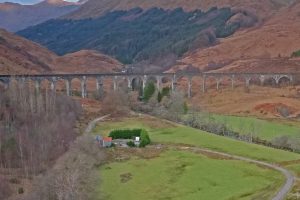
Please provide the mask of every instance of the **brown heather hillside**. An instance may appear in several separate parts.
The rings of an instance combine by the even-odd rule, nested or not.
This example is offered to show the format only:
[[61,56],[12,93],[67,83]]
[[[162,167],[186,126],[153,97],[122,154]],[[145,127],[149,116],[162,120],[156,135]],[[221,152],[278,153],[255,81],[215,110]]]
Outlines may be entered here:
[[56,56],[55,54],[37,44],[25,39],[10,33],[0,28],[0,74],[14,74],[41,73],[51,71],[51,65],[55,62]]
[[128,10],[132,8],[139,7],[144,9],[148,9],[154,7],[158,7],[168,9],[172,9],[176,8],[181,7],[188,11],[194,10],[196,9],[207,10],[214,6],[221,7],[226,7],[241,8],[251,10],[255,13],[262,17],[265,17],[270,15],[275,11],[282,7],[291,4],[297,0],[259,0],[261,1],[253,0],[195,0],[144,0],[90,0],[82,6],[78,10],[67,15],[67,18],[79,19],[84,18],[97,17],[103,14],[108,11],[117,10]]
[[299,60],[295,59],[289,59],[292,53],[300,49],[300,3],[295,3],[292,6],[282,9],[275,15],[259,27],[244,30],[238,32],[232,36],[224,39],[219,42],[219,44],[209,48],[196,50],[195,52],[191,53],[181,60],[181,66],[176,66],[173,70],[186,67],[186,65],[191,64],[203,70],[214,70],[219,68],[223,71],[260,71],[264,72],[269,71],[277,72],[284,71],[293,72],[295,71],[300,72],[300,67]]
[[67,54],[61,57],[58,57],[56,61],[56,65],[52,67],[53,70],[57,72],[61,72],[84,73],[111,72],[120,70],[122,66],[122,64],[116,60],[108,56],[102,54],[96,51],[90,50],[81,50],[81,51],[73,53]]
[[112,72],[121,68],[121,64],[114,59],[94,51],[90,51],[86,50],[70,54],[60,57],[43,47],[35,43],[10,33],[0,28],[0,74],[19,74],[42,73],[48,73],[52,71],[59,73],[73,73]]

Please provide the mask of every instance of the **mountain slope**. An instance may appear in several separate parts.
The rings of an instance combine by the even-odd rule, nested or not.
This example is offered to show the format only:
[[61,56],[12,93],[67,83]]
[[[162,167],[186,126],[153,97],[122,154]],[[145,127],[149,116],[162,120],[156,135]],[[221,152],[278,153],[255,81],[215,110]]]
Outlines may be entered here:
[[47,72],[51,71],[51,65],[54,64],[56,56],[55,54],[42,47],[39,45],[25,39],[21,38],[9,33],[1,28],[0,31],[0,74],[9,74],[38,73]]
[[251,10],[252,11],[262,17],[269,16],[274,11],[278,9],[283,6],[290,4],[297,0],[259,0],[261,1],[253,0],[194,0],[184,0],[186,1],[178,0],[139,0],[90,0],[76,11],[71,13],[66,16],[67,18],[76,19],[80,19],[94,17],[92,18],[98,17],[104,14],[109,11],[120,10],[129,10],[136,7],[140,7],[143,9],[149,9],[155,7],[166,9],[175,9],[181,7],[187,11],[194,11],[195,9],[208,10],[213,7],[227,7]]
[[120,71],[121,67],[122,69],[122,64],[116,60],[108,56],[102,54],[98,52],[90,50],[83,50],[73,53],[67,54],[56,59],[56,65],[52,66],[52,70],[59,73],[63,72],[68,73],[98,73]]
[[37,44],[8,32],[0,28],[0,74],[13,74],[46,73],[55,72],[59,73],[61,72],[70,73],[105,72],[112,72],[121,68],[121,64],[117,61],[100,53],[91,51],[82,51],[60,57],[43,47]]
[[[117,11],[109,12],[99,18],[78,20],[62,19],[51,20],[39,25],[18,32],[18,34],[41,44],[61,55],[72,52],[84,49],[93,49],[115,57],[123,63],[131,63],[166,55],[167,54],[175,54],[180,57],[186,52],[196,48],[209,46],[217,42],[217,38],[221,38],[226,37],[232,34],[241,27],[253,25],[257,21],[256,17],[244,12],[234,11],[229,8],[212,8],[208,11],[204,12],[197,10],[190,12],[185,12],[181,7],[173,10],[166,10],[159,8],[152,8],[148,10],[144,10],[140,8],[135,8],[128,11]],[[233,20],[233,18],[238,15],[242,17]]]
[[14,32],[28,27],[34,25],[41,23],[50,19],[59,17],[71,12],[79,8],[79,4],[68,2],[61,0],[46,0],[42,2],[34,5],[23,5],[15,3],[10,3],[8,2],[4,3],[0,3],[0,27],[8,30]]
[[198,50],[192,53],[191,53],[180,61],[185,64],[183,66],[191,64],[201,69],[211,70],[213,69],[226,67],[226,69],[232,71],[236,69],[237,71],[246,70],[254,71],[259,70],[267,71],[272,69],[277,71],[294,70],[299,68],[296,60],[288,58],[295,52],[300,49],[300,17],[299,13],[300,7],[300,3],[296,3],[289,7],[282,9],[260,27],[237,32],[231,37],[220,40],[220,43],[210,48]]

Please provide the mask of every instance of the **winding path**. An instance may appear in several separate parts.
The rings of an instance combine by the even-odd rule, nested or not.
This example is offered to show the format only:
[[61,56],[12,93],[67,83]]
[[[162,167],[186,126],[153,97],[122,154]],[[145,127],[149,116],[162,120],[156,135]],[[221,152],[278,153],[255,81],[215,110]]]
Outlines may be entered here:
[[108,115],[104,115],[106,116],[99,117],[90,122],[89,123],[84,132],[84,134],[89,134],[95,127],[98,122],[101,121],[110,116],[110,114]]
[[[266,167],[271,168],[280,172],[284,175],[286,180],[284,184],[272,199],[273,200],[284,200],[287,195],[292,188],[294,184],[295,178],[293,174],[291,172],[284,168],[277,165],[273,164],[248,158],[225,153],[211,150],[197,147],[188,147],[180,146],[181,149],[190,150],[199,152],[210,153],[229,158],[244,161],[246,162],[255,164]],[[90,133],[99,121],[101,121],[110,116],[111,115],[106,115],[101,117],[97,118],[90,122],[85,130],[85,134],[86,134]]]

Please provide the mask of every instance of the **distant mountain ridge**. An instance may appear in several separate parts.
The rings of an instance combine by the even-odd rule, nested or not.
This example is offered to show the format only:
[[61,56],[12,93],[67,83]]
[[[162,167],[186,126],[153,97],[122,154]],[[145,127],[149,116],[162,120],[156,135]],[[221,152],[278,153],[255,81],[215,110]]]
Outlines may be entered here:
[[4,3],[0,3],[0,27],[12,32],[15,32],[34,25],[41,23],[50,19],[60,17],[64,15],[74,11],[78,9],[82,3],[82,2],[77,3],[60,0],[46,0],[34,5],[23,5],[15,3],[10,3],[8,2]]
[[74,19],[96,18],[110,11],[121,10],[129,10],[136,7],[139,7],[146,10],[154,7],[173,10],[180,7],[187,11],[193,11],[197,9],[201,10],[206,11],[214,7],[229,7],[233,9],[245,9],[253,12],[261,18],[269,16],[282,7],[290,5],[298,0],[90,0],[83,5],[77,10],[71,13],[66,15],[65,18]]

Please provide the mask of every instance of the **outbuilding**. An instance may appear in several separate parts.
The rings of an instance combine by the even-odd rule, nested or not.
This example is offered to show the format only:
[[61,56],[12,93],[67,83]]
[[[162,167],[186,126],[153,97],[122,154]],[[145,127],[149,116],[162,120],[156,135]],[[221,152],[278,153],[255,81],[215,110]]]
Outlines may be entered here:
[[111,147],[112,145],[112,137],[104,137],[102,141],[102,146],[105,147]]

